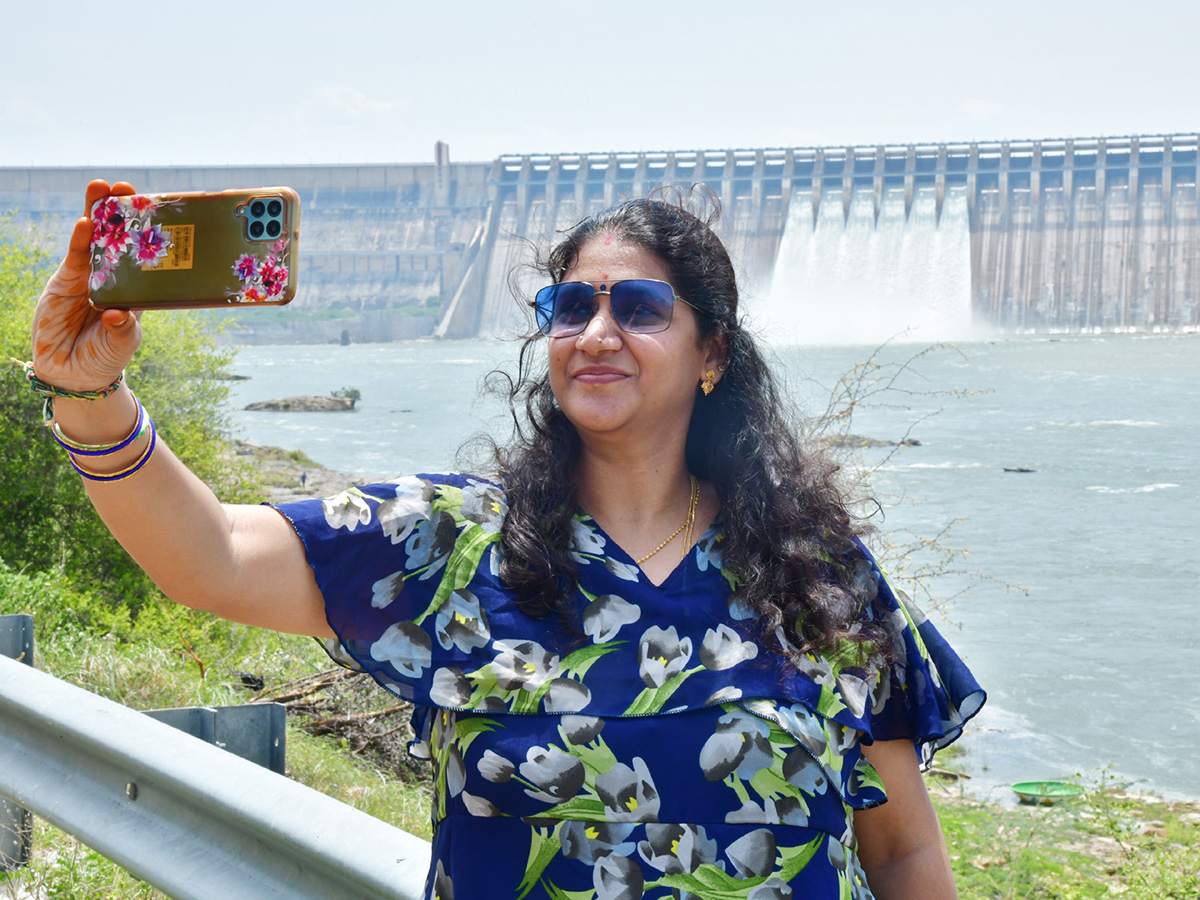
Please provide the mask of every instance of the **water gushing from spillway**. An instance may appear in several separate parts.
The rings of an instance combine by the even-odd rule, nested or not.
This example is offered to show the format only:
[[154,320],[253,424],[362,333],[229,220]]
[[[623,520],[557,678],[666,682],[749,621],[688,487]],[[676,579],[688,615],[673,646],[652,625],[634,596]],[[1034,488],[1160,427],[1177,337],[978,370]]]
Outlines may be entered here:
[[544,286],[547,278],[534,266],[539,254],[545,254],[572,227],[587,215],[598,213],[605,207],[603,201],[597,200],[582,210],[570,199],[552,205],[542,201],[532,201],[523,220],[515,203],[504,203],[499,211],[495,238],[492,244],[479,329],[479,335],[509,338],[529,332],[532,328],[532,316],[526,306],[540,287]]
[[776,345],[817,344],[878,344],[893,338],[923,342],[966,339],[972,336],[970,236],[966,189],[948,186],[939,222],[934,187],[915,190],[911,211],[906,218],[904,187],[884,190],[876,223],[872,190],[855,190],[846,217],[840,191],[823,196],[814,221],[811,202],[793,196],[767,301],[747,304],[752,326],[767,340]]

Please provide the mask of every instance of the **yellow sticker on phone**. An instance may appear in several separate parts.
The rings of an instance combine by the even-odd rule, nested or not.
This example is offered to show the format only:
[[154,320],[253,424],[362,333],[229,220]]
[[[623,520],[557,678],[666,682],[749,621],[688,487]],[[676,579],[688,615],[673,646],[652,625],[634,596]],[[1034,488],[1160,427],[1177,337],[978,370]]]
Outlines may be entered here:
[[140,267],[145,271],[190,270],[193,266],[195,225],[189,224],[181,225],[162,225],[161,230],[167,235],[169,242],[167,253],[158,259],[153,266],[147,264]]

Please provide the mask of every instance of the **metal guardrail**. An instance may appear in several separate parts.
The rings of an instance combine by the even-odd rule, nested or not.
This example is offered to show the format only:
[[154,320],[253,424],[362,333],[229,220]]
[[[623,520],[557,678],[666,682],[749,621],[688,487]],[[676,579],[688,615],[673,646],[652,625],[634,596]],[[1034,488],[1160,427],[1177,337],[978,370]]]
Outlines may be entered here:
[[144,711],[144,714],[197,738],[282,775],[286,773],[286,706],[271,701],[238,705],[211,707],[178,707]]
[[431,850],[426,842],[311,789],[187,735],[149,717],[0,656],[0,794],[73,835],[136,876],[177,900],[361,898],[368,900],[415,900],[422,897]]

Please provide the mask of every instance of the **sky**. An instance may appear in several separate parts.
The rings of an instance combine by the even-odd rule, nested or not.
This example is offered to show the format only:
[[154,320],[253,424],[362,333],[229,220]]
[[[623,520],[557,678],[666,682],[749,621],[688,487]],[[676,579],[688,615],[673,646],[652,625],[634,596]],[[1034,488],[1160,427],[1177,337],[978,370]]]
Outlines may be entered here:
[[119,5],[64,1],[7,5],[0,63],[0,165],[185,165],[431,162],[436,140],[449,142],[452,161],[483,161],[507,154],[831,146],[1033,139],[1194,132],[1200,125],[1197,76],[1200,5],[1195,0],[950,2],[741,2],[626,0],[579,2],[441,0],[437,2],[207,2]]

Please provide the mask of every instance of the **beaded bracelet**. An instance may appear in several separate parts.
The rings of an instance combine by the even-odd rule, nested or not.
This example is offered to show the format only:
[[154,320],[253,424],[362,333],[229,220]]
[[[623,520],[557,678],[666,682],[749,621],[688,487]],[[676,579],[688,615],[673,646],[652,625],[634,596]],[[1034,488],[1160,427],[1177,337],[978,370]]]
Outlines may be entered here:
[[10,360],[23,368],[32,390],[46,397],[43,407],[43,422],[48,428],[53,421],[53,400],[57,397],[88,400],[103,399],[117,390],[124,379],[124,372],[108,386],[99,390],[79,392],[62,389],[43,381],[36,376],[32,362],[26,362],[11,358]]
[[51,429],[52,439],[74,456],[104,456],[113,454],[125,448],[143,436],[152,424],[144,408],[131,392],[137,406],[137,418],[133,430],[124,440],[109,444],[86,444],[75,441],[63,433],[58,423],[54,422]]
[[72,466],[80,475],[89,480],[100,482],[111,482],[121,480],[132,475],[145,465],[150,458],[156,446],[156,429],[147,415],[146,419],[149,423],[150,439],[146,449],[136,462],[124,469],[114,473],[102,474],[83,469],[77,462],[72,452],[67,455]]

